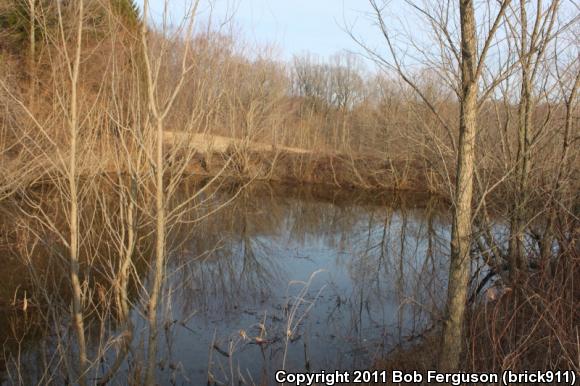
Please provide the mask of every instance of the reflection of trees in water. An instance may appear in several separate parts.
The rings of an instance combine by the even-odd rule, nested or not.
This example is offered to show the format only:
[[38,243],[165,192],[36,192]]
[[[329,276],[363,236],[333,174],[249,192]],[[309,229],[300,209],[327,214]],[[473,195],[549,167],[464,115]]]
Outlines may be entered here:
[[[209,191],[193,203],[196,207],[172,229],[169,236],[171,248],[164,305],[166,321],[186,323],[194,314],[207,319],[223,318],[243,312],[251,303],[256,310],[262,309],[261,300],[268,300],[275,291],[287,286],[286,263],[283,259],[289,258],[287,248],[319,247],[329,251],[335,265],[346,270],[352,284],[351,293],[337,293],[342,315],[349,315],[348,332],[360,344],[369,325],[385,325],[392,320],[389,313],[393,305],[407,304],[401,307],[398,335],[402,334],[402,325],[412,319],[419,330],[430,309],[435,304],[439,283],[440,257],[445,252],[440,243],[446,236],[445,219],[440,217],[435,204],[427,210],[411,208],[416,203],[388,197],[380,199],[366,195],[336,193],[326,189],[321,193],[314,190],[286,189],[257,184],[244,190],[229,202],[238,190]],[[83,253],[91,263],[84,266],[89,276],[88,299],[94,299],[87,323],[91,344],[100,348],[118,335],[115,311],[104,307],[116,307],[110,289],[117,263],[119,247],[114,243],[123,243],[123,238],[108,232],[106,221],[98,216],[106,208],[107,213],[115,213],[116,197],[102,197],[85,207],[84,215],[94,231],[86,234]],[[36,296],[56,308],[51,312],[67,315],[68,295],[57,272],[67,272],[60,264],[64,260],[59,243],[47,236],[42,249],[35,252],[44,256],[35,263],[37,286],[42,291]],[[142,301],[139,286],[147,280],[147,263],[153,236],[150,230],[150,220],[146,214],[139,214],[136,228],[138,239],[128,301],[134,311],[133,318],[142,318]],[[169,328],[165,335],[165,355],[171,355],[174,336]],[[139,341],[136,337],[126,363],[139,359]],[[179,194],[196,194],[190,185]],[[218,214],[210,215],[215,208],[228,203]],[[66,330],[58,329],[64,333],[56,339],[66,340]],[[52,318],[51,323],[58,319],[65,326],[66,320]],[[122,221],[111,216],[107,221]],[[331,319],[333,310],[329,308],[328,314]]]
[[[385,344],[402,341],[404,337],[419,335],[428,324],[440,301],[441,290],[444,285],[446,242],[448,227],[434,201],[425,203],[427,208],[414,208],[404,202],[394,200],[383,205],[334,203],[325,200],[305,199],[300,196],[263,194],[250,190],[241,196],[217,218],[210,218],[194,230],[188,243],[190,250],[197,251],[188,256],[201,255],[186,265],[184,283],[196,283],[194,300],[184,302],[194,308],[216,315],[225,310],[235,314],[242,311],[247,304],[270,297],[273,285],[281,286],[280,279],[285,277],[284,264],[277,255],[291,240],[292,246],[310,246],[313,241],[336,253],[331,254],[336,264],[345,268],[349,274],[353,287],[345,294],[343,288],[336,288],[336,301],[340,309],[328,309],[329,325],[336,324],[335,331],[343,331],[354,345],[362,345],[369,328],[382,327]],[[345,314],[349,320],[345,323]]]
[[[404,206],[385,207],[366,213],[366,224],[361,221],[359,227],[351,231],[351,254],[353,258],[349,261],[348,268],[353,284],[352,294],[344,302],[349,305],[351,314],[352,336],[356,336],[359,344],[363,342],[363,329],[373,326],[383,326],[384,339],[402,343],[404,337],[411,337],[422,333],[441,303],[442,274],[445,270],[446,258],[445,249],[441,248],[445,243],[447,226],[440,226],[438,213],[433,208],[434,202],[429,202],[426,209],[409,209]],[[397,309],[396,323],[393,323],[392,309]]]
[[[278,253],[292,241],[293,246],[304,246],[314,242],[322,243],[325,248],[337,251],[335,263],[347,268],[358,292],[356,297],[349,299],[358,311],[359,322],[354,321],[353,326],[360,325],[361,312],[371,306],[378,307],[382,304],[406,301],[433,307],[437,281],[432,273],[442,265],[433,258],[444,252],[440,247],[442,236],[434,232],[441,224],[433,201],[431,210],[407,209],[404,201],[396,200],[382,204],[350,204],[343,202],[335,204],[330,200],[308,197],[309,191],[282,195],[259,186],[245,191],[217,215],[208,218],[183,235],[183,248],[177,250],[173,259],[174,282],[172,286],[183,300],[184,313],[207,312],[215,315],[222,311],[239,312],[239,304],[269,298],[272,284],[279,286],[284,275]],[[213,205],[218,205],[229,198],[228,194],[215,194]],[[385,277],[396,278],[394,282],[385,283]]]
[[[188,235],[181,254],[175,257],[174,269],[177,274],[181,296],[188,301],[183,302],[188,311],[193,312],[195,307],[198,311],[216,313],[237,309],[240,303],[267,297],[272,281],[279,279],[278,268],[269,243],[264,242],[263,236],[271,236],[279,227],[283,212],[276,212],[276,207],[255,200],[251,189],[241,194],[231,205],[224,208],[218,216],[208,218],[194,227]],[[216,205],[228,199],[228,195],[215,195]]]

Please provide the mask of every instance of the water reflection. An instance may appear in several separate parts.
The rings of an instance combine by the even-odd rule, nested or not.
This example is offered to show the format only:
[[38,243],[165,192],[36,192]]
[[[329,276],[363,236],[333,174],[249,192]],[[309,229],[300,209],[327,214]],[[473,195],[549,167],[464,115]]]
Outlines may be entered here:
[[[186,222],[173,229],[163,305],[160,320],[158,380],[167,383],[205,384],[209,381],[228,384],[270,383],[276,369],[343,369],[368,367],[374,358],[386,355],[398,345],[408,345],[430,328],[441,307],[445,288],[450,226],[446,208],[434,200],[424,196],[381,196],[316,188],[302,189],[256,184],[242,191],[222,189],[202,198],[206,202],[193,217],[198,217],[223,203],[230,203],[219,212],[200,221]],[[138,290],[133,290],[131,318],[133,331],[131,349],[112,382],[121,383],[135,372],[135,364],[141,360],[147,325]],[[119,326],[112,324],[92,342],[103,340],[103,335],[119,333]],[[55,334],[34,338],[50,348]],[[40,355],[36,346],[24,350],[29,356]],[[14,346],[7,345],[8,358],[15,358]],[[105,355],[104,368],[114,360],[112,355]],[[140,272],[141,281],[147,281],[146,272]],[[43,366],[31,366],[32,372]]]
[[[354,195],[347,197],[323,196],[311,191],[278,192],[262,187],[246,191],[218,216],[209,219],[193,229],[188,240],[171,261],[172,312],[169,320],[177,321],[170,340],[172,358],[179,363],[184,379],[206,382],[208,377],[208,357],[210,377],[227,384],[233,380],[272,380],[273,370],[284,366],[290,369],[342,369],[368,366],[375,357],[385,355],[397,345],[407,344],[430,328],[433,312],[438,312],[445,283],[447,247],[449,243],[449,220],[436,202],[412,197],[383,197],[379,199]],[[288,326],[295,327],[295,331],[286,343]],[[304,285],[317,270],[316,275],[304,291]]]

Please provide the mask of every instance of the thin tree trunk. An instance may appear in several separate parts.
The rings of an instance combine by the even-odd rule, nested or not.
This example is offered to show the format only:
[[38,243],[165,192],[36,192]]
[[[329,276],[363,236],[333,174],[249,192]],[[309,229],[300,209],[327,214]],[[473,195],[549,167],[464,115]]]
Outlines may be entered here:
[[146,385],[155,385],[155,375],[157,344],[157,309],[162,285],[164,277],[165,263],[165,217],[164,196],[163,173],[163,124],[161,119],[157,119],[156,172],[156,249],[153,284],[149,300],[148,315],[150,329],[148,345],[148,359],[146,377]]
[[520,102],[518,108],[518,143],[515,173],[517,179],[516,196],[512,210],[510,225],[510,233],[509,250],[508,254],[510,263],[510,275],[513,281],[517,278],[519,272],[523,267],[523,232],[524,214],[526,202],[526,194],[528,182],[529,166],[529,155],[528,148],[530,140],[529,138],[532,122],[531,75],[530,70],[531,59],[528,50],[528,34],[527,17],[525,1],[521,1],[520,6],[521,28],[521,49],[520,56],[522,72],[522,80]]
[[70,193],[70,272],[73,301],[73,319],[76,331],[79,355],[79,384],[84,385],[88,362],[87,359],[82,306],[82,289],[79,276],[79,231],[78,227],[79,223],[78,212],[78,190],[76,172],[77,160],[78,113],[77,108],[78,102],[77,97],[78,79],[80,67],[80,61],[82,42],[83,18],[83,0],[80,0],[78,4],[79,9],[78,16],[76,50],[71,75],[70,125],[70,153],[69,160],[68,181]]
[[[150,157],[154,160],[155,168],[155,181],[156,189],[155,193],[156,209],[156,232],[155,263],[153,269],[153,281],[149,299],[148,310],[149,333],[148,342],[147,365],[145,379],[146,385],[154,385],[157,353],[157,337],[158,333],[157,312],[165,275],[166,212],[165,203],[167,199],[164,182],[164,157],[163,144],[164,120],[171,108],[185,81],[185,77],[192,67],[187,65],[189,41],[184,42],[186,49],[183,55],[181,72],[178,82],[174,87],[170,96],[161,110],[156,94],[156,87],[160,76],[152,69],[147,40],[147,24],[142,22],[141,39],[147,83],[147,93],[149,112],[154,121],[155,150],[155,154]],[[185,34],[188,38],[192,35],[194,18],[200,0],[194,0],[189,11],[187,30]],[[145,0],[143,4],[143,20],[147,20],[149,1]],[[170,192],[176,181],[171,179],[168,185]],[[164,28],[163,33],[168,32]],[[166,0],[165,5],[169,4]]]
[[36,28],[36,0],[29,0],[29,44],[28,67],[28,76],[30,81],[29,96],[29,102],[32,107],[36,92],[36,78],[35,80],[36,73],[35,69],[36,51],[36,34],[35,36]]
[[476,56],[476,38],[473,0],[460,0],[461,31],[461,59],[462,87],[460,121],[460,132],[455,193],[455,205],[453,217],[449,279],[447,307],[442,340],[442,349],[440,357],[440,368],[445,371],[453,371],[459,369],[461,353],[463,349],[463,326],[470,269],[471,217],[471,208],[473,185],[477,107]]
[[119,271],[119,286],[118,291],[120,314],[123,323],[131,322],[129,320],[128,290],[129,278],[129,270],[133,262],[132,262],[136,241],[135,207],[134,201],[135,202],[137,198],[137,184],[135,176],[131,176],[128,195],[127,214],[127,241],[125,247],[125,255]]
[[[147,92],[149,109],[155,123],[155,153],[152,157],[155,164],[155,180],[156,190],[155,194],[156,208],[156,230],[155,263],[153,269],[153,281],[148,306],[148,314],[149,330],[147,360],[145,380],[145,385],[154,385],[157,353],[157,337],[158,333],[157,318],[157,310],[164,277],[165,265],[165,232],[166,228],[165,211],[165,197],[163,177],[164,173],[163,146],[163,118],[164,114],[159,111],[154,88],[153,71],[151,66],[146,35],[148,30],[143,22],[141,37],[147,81]],[[144,15],[147,15],[148,1],[144,2]]]
[[565,98],[566,111],[564,127],[564,132],[561,155],[556,178],[551,199],[549,213],[546,227],[541,244],[541,253],[543,268],[550,270],[549,262],[552,255],[552,246],[554,238],[554,234],[553,227],[556,221],[557,211],[555,205],[561,200],[564,177],[569,173],[568,156],[570,148],[570,135],[572,132],[573,111],[578,89],[580,85],[580,72],[578,72],[568,98]]

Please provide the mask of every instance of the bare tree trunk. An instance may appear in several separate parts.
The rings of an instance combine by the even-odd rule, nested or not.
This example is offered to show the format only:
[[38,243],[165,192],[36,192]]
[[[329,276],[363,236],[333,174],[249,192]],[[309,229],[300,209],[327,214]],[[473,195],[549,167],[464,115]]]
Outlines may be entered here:
[[33,63],[35,55],[36,48],[35,25],[36,14],[36,10],[35,6],[36,0],[29,0],[29,24],[30,22],[29,29],[29,61],[30,59],[29,65]]
[[127,239],[125,252],[122,263],[119,270],[118,301],[121,314],[121,319],[123,323],[130,323],[129,318],[128,290],[129,278],[129,270],[133,262],[133,256],[135,249],[136,241],[135,206],[135,202],[137,199],[137,184],[136,179],[132,174],[130,181],[130,185],[128,190],[127,217]]
[[[184,147],[189,152],[189,156],[185,157],[181,165],[172,172],[167,185],[167,193],[164,181],[164,121],[172,107],[185,82],[185,77],[194,66],[187,62],[188,58],[189,40],[192,34],[194,21],[199,0],[193,0],[187,18],[186,28],[182,31],[186,37],[184,44],[185,49],[183,53],[181,71],[177,82],[166,101],[161,104],[156,93],[159,82],[159,72],[153,68],[147,38],[147,28],[146,23],[142,23],[141,36],[141,42],[147,82],[147,98],[149,113],[153,120],[155,126],[153,132],[155,149],[151,150],[155,171],[156,232],[155,263],[153,269],[153,280],[150,293],[148,307],[149,337],[145,381],[146,385],[154,385],[157,353],[157,337],[158,333],[157,312],[165,276],[167,219],[172,214],[166,215],[166,203],[184,171],[186,165],[191,159],[192,147],[184,143]],[[143,4],[143,20],[147,20],[149,1],[145,0]],[[171,158],[175,159],[176,149],[175,145],[169,152]],[[164,27],[163,34],[168,33]],[[165,0],[166,7],[169,0]]]
[[35,67],[36,49],[36,34],[35,36],[36,28],[36,0],[28,0],[29,10],[29,43],[28,68],[28,76],[30,80],[29,99],[30,106],[33,106],[33,102],[35,97],[36,91]]
[[[558,170],[552,193],[548,218],[545,231],[542,239],[540,256],[542,257],[543,268],[550,270],[549,262],[552,254],[552,247],[554,236],[554,232],[553,228],[556,221],[557,212],[556,207],[556,203],[560,202],[562,194],[562,188],[564,184],[565,176],[569,174],[570,168],[568,164],[568,157],[570,149],[571,135],[573,128],[573,111],[578,89],[580,86],[580,72],[577,73],[568,98],[564,94],[564,98],[566,109],[562,147]],[[559,79],[560,84],[563,81]],[[560,78],[561,76],[558,72]]]
[[163,122],[158,118],[156,130],[157,131],[156,166],[156,249],[153,284],[149,301],[148,315],[150,330],[148,345],[148,358],[146,378],[146,385],[155,385],[155,368],[157,345],[157,309],[164,275],[165,265],[165,215],[164,196],[163,173]]
[[[145,379],[145,385],[154,385],[157,353],[157,337],[158,333],[157,318],[157,310],[164,277],[165,263],[165,233],[166,229],[165,218],[165,202],[163,176],[164,172],[163,151],[163,118],[164,114],[159,111],[155,90],[154,71],[150,61],[147,38],[147,26],[143,23],[141,34],[141,38],[147,82],[147,94],[149,111],[155,122],[154,141],[155,153],[152,157],[155,169],[156,232],[155,261],[153,269],[153,281],[148,304],[148,314],[149,330],[147,359]],[[144,7],[144,19],[146,19],[149,3],[145,0]]]
[[529,138],[532,121],[531,79],[530,68],[531,59],[530,55],[527,51],[528,41],[528,34],[527,15],[525,1],[520,1],[521,35],[521,48],[520,57],[522,74],[521,97],[518,108],[518,143],[515,174],[517,179],[516,193],[516,197],[514,201],[510,223],[510,233],[509,250],[508,254],[510,263],[510,275],[514,280],[523,266],[523,227],[526,196],[527,183],[529,171],[529,155],[528,148],[530,140]]
[[517,280],[518,273],[525,265],[526,252],[524,246],[524,229],[527,221],[526,214],[526,209],[529,196],[529,176],[531,168],[531,155],[530,148],[533,144],[532,138],[536,138],[545,127],[540,127],[537,131],[533,126],[533,113],[536,103],[533,86],[536,82],[536,78],[543,61],[549,42],[557,36],[560,32],[556,22],[560,1],[554,0],[548,3],[548,7],[544,11],[541,0],[537,0],[536,5],[535,18],[528,29],[528,13],[526,8],[530,2],[525,0],[520,0],[519,7],[519,17],[520,31],[510,25],[512,32],[516,38],[516,45],[519,36],[519,63],[521,70],[521,88],[518,109],[518,143],[515,170],[516,181],[515,194],[510,221],[510,238],[508,255],[510,264],[510,275],[513,280]]
[[[77,95],[82,43],[83,21],[84,14],[83,5],[83,0],[78,1],[78,18],[75,54],[70,74],[71,79],[70,114],[70,150],[68,173],[68,182],[70,193],[70,275],[71,281],[73,302],[72,307],[73,321],[76,331],[79,355],[79,376],[78,380],[79,384],[84,385],[86,373],[88,369],[88,364],[84,331],[84,324],[82,306],[82,289],[79,276],[79,229],[78,200],[77,169],[76,171],[77,161],[78,113],[78,97]],[[63,29],[62,17],[59,21]],[[61,13],[59,9],[59,18]]]
[[462,84],[460,122],[460,132],[455,193],[455,205],[453,217],[448,295],[446,315],[444,325],[442,348],[439,365],[442,370],[451,371],[458,369],[461,354],[463,347],[463,325],[470,269],[471,215],[475,153],[475,142],[477,111],[476,46],[476,38],[473,0],[460,0],[461,36],[461,62]]

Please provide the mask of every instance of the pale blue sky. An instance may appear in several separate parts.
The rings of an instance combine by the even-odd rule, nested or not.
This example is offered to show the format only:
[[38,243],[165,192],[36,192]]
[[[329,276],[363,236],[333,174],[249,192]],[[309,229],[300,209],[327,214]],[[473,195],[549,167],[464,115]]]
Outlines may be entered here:
[[[373,27],[368,17],[369,5],[367,0],[202,0],[199,12],[200,20],[207,20],[211,10],[213,22],[218,23],[231,16],[236,30],[240,30],[245,41],[256,45],[275,44],[282,59],[290,59],[293,54],[300,54],[306,51],[314,53],[323,58],[328,57],[341,50],[360,51],[359,47],[344,30],[345,26],[355,24],[356,35],[364,36],[365,41],[374,46],[384,44],[376,27]],[[183,16],[186,0],[169,0],[169,9],[175,23]],[[158,20],[163,8],[163,0],[150,0],[152,15]],[[144,1],[138,0],[139,5]]]

